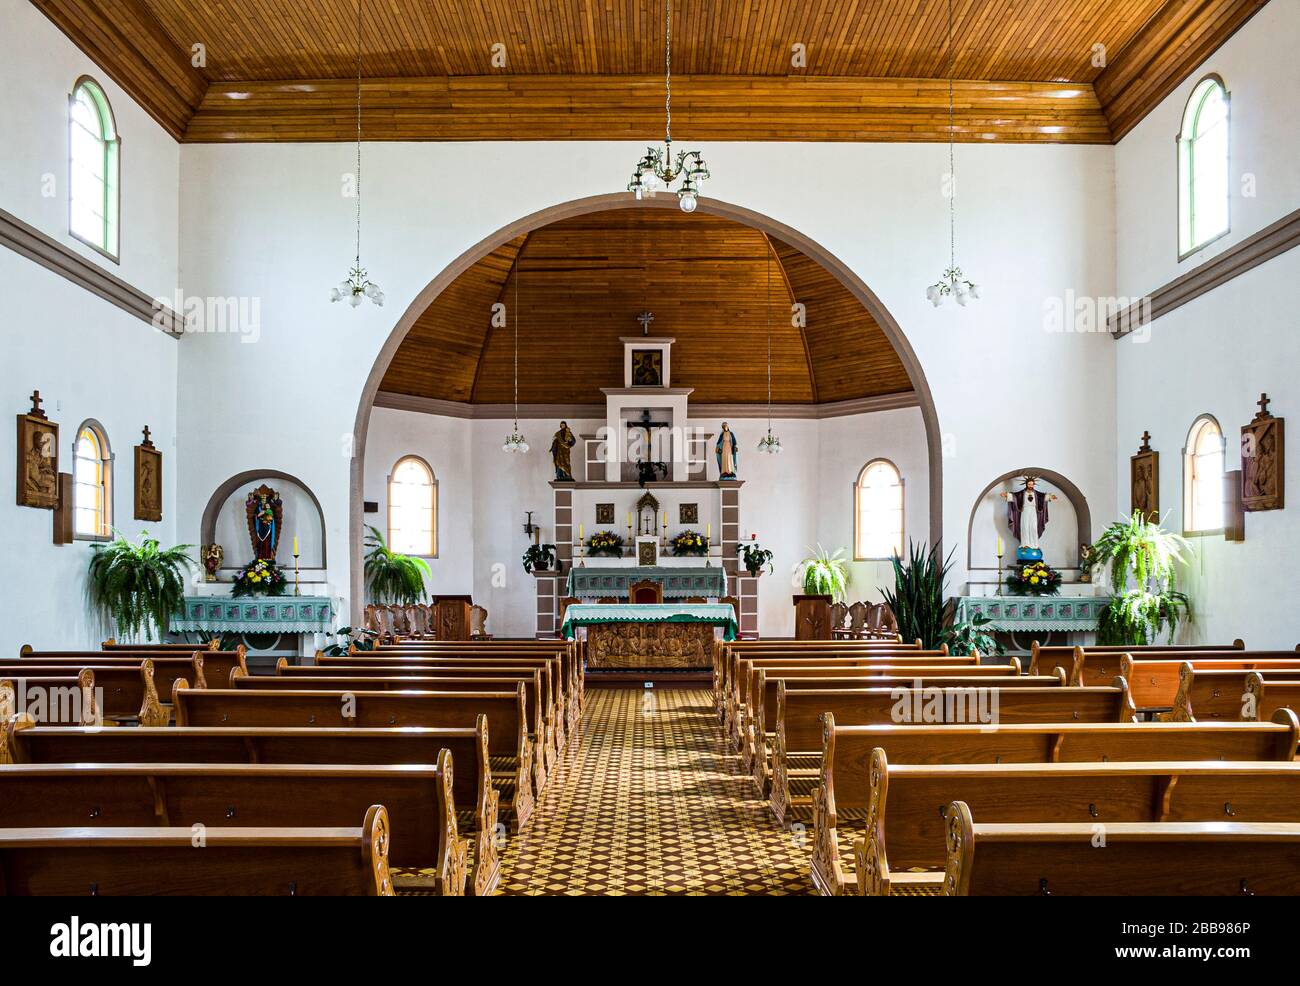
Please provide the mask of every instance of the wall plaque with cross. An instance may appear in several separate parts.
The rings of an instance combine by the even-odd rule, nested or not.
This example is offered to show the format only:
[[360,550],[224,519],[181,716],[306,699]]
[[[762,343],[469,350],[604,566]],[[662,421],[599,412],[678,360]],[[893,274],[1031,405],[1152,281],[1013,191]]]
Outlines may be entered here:
[[1159,522],[1159,453],[1153,449],[1150,443],[1151,436],[1149,431],[1144,431],[1138,451],[1130,459],[1131,511],[1133,515],[1141,515],[1151,523]]

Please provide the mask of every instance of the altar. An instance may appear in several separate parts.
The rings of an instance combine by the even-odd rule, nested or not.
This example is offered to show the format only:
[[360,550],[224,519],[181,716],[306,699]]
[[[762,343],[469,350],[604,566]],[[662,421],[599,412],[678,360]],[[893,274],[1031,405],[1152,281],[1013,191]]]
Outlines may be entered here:
[[713,644],[719,633],[724,640],[735,640],[737,626],[734,609],[730,604],[569,604],[560,631],[567,640],[582,634],[587,642],[587,667],[589,671],[620,671],[706,670],[711,668]]
[[726,595],[725,569],[718,567],[705,567],[701,558],[699,566],[673,565],[640,566],[633,564],[574,566],[569,570],[565,593],[571,597],[587,600],[613,596],[625,601],[628,597],[630,583],[647,580],[659,582],[663,587],[663,599],[668,600],[681,600],[693,597],[699,597],[719,599]]

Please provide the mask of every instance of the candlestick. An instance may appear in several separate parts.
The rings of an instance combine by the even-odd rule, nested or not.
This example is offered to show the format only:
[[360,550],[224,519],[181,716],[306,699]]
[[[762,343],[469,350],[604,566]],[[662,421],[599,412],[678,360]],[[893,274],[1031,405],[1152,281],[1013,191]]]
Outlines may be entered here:
[[293,540],[293,553],[296,558],[299,553],[299,538],[295,533]]
[[295,536],[294,543],[294,554],[295,586],[294,595],[299,597],[300,593],[299,560],[297,536]]
[[579,540],[581,543],[585,538],[585,525],[582,523],[580,523],[579,534]]

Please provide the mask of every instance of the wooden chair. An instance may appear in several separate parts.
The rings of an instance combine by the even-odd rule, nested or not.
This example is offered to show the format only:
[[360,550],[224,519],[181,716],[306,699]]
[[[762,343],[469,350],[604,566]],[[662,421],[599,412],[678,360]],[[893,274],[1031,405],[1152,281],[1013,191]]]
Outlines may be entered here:
[[683,599],[682,602],[689,604],[703,604],[707,603],[707,598],[702,596],[691,596]]
[[616,597],[601,597],[596,600],[597,604],[618,604],[623,601]]
[[633,604],[658,604],[663,602],[663,584],[654,580],[641,580],[629,583],[628,592],[629,602]]
[[472,640],[490,640],[492,635],[487,632],[486,627],[488,612],[485,607],[476,604],[470,607],[470,636]]
[[865,630],[869,613],[869,608],[866,603],[858,601],[848,607],[848,624],[845,636],[850,639],[863,639],[866,635]]
[[831,607],[831,615],[832,637],[835,639],[843,639],[847,637],[845,622],[848,616],[848,606],[842,602],[834,602]]

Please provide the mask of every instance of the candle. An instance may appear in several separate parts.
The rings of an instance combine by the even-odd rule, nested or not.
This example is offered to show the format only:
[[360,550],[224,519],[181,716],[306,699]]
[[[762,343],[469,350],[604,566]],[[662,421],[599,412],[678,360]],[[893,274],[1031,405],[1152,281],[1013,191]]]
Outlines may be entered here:
[[629,509],[627,516],[627,525],[630,529],[632,526],[632,513]]
[[579,536],[579,540],[581,541],[585,539],[585,528],[584,524],[580,523]]
[[1000,559],[1003,555],[1003,542],[1000,534],[997,538],[997,555]]
[[711,521],[706,526],[706,540],[711,539]]
[[297,535],[295,534],[293,541],[293,553],[295,557],[299,555],[299,540]]
[[666,529],[668,525],[668,512],[665,510],[663,513],[663,527]]

